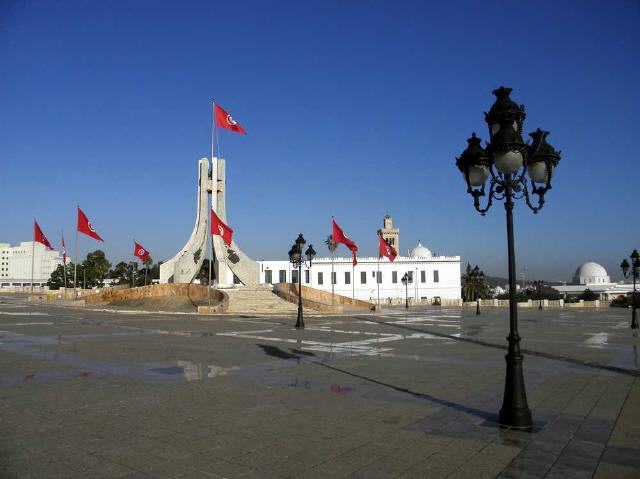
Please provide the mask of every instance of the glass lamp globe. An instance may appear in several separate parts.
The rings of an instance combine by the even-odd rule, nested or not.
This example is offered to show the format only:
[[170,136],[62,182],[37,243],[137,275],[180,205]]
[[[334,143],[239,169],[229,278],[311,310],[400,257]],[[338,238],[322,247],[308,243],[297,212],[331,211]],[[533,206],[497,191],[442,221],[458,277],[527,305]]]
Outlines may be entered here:
[[523,163],[523,158],[522,154],[518,151],[509,150],[507,151],[500,151],[496,152],[494,159],[494,163],[498,171],[503,174],[512,174],[517,172],[521,167]]
[[470,185],[476,187],[481,186],[485,184],[488,178],[489,174],[488,168],[485,166],[475,165],[468,168],[468,176]]
[[[549,169],[545,161],[539,161],[531,163],[527,166],[527,172],[532,181],[538,183],[546,183],[549,178]],[[550,168],[551,173],[553,173],[554,167],[552,164]]]

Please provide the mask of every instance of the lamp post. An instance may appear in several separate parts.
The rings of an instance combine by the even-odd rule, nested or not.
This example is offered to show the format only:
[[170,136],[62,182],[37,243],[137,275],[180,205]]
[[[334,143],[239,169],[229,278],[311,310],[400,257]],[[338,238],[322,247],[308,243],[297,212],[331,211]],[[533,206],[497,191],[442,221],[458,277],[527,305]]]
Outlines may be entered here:
[[408,285],[412,282],[410,276],[408,272],[406,272],[401,279],[402,284],[405,286],[405,308],[407,309],[409,308],[408,291]]
[[533,282],[533,284],[536,289],[537,294],[538,298],[538,309],[541,310],[543,309],[542,302],[543,301],[542,296],[542,291],[543,281],[539,280]]
[[[528,207],[536,213],[543,207],[545,200],[544,196],[551,188],[551,179],[560,159],[560,153],[546,142],[549,132],[538,129],[530,134],[532,141],[526,144],[521,135],[526,114],[524,105],[518,105],[510,98],[511,88],[501,87],[493,91],[496,101],[484,118],[488,126],[490,139],[484,150],[481,145],[481,141],[474,133],[468,140],[468,146],[456,161],[456,165],[462,173],[467,187],[467,192],[472,196],[475,209],[484,216],[495,200],[504,200],[506,212],[510,303],[509,318],[508,352],[506,356],[506,373],[504,397],[499,417],[500,425],[530,432],[532,426],[531,413],[527,403],[522,364],[523,358],[520,351],[520,336],[518,332],[516,292],[516,269],[513,224],[513,212],[514,200],[524,198]],[[488,200],[483,208],[480,201],[484,196]],[[537,205],[532,200],[533,194],[537,196]]]
[[640,275],[640,255],[636,249],[634,249],[630,256],[632,261],[631,266],[631,271],[628,270],[630,266],[626,259],[624,259],[620,266],[621,266],[625,278],[631,276],[633,280],[632,307],[632,316],[631,329],[638,329],[638,325],[636,313],[636,284],[637,280]]
[[[303,308],[301,289],[302,265],[306,263],[302,255],[303,248],[306,242],[301,232],[288,254],[291,264],[292,262],[293,267],[298,269],[298,303],[297,318],[295,328],[300,329],[304,329]],[[310,266],[316,254],[311,243],[304,254]]]

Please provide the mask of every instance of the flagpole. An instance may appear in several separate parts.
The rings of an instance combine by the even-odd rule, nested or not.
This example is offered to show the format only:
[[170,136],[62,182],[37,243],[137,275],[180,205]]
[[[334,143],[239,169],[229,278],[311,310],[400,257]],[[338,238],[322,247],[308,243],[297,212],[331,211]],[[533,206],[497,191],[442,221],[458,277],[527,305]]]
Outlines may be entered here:
[[[208,293],[208,307],[211,308],[211,294],[212,272],[212,266],[214,255],[213,234],[209,234],[210,238],[211,245],[210,250],[209,269],[209,273],[207,289]],[[209,309],[209,313],[211,312]]]
[[[67,284],[66,265],[66,258],[63,257],[63,271],[64,281],[65,293],[66,295]],[[61,234],[63,242],[64,242],[64,239],[63,232],[61,229]],[[66,256],[66,252],[67,251],[63,251],[64,255]],[[64,249],[66,250],[66,246],[65,244]]]
[[77,274],[78,252],[78,224],[76,228],[75,239],[74,254],[75,258],[74,269],[74,301],[77,300]]
[[33,294],[34,287],[33,283],[34,279],[34,272],[35,250],[35,234],[36,220],[34,219],[33,232],[32,247],[32,251],[31,272],[31,294]]
[[378,257],[377,274],[376,278],[377,288],[377,304],[380,305],[380,262],[381,256],[380,258],[380,253],[379,251]]
[[[355,299],[355,265],[352,260],[352,299]],[[355,253],[354,254],[355,256]]]

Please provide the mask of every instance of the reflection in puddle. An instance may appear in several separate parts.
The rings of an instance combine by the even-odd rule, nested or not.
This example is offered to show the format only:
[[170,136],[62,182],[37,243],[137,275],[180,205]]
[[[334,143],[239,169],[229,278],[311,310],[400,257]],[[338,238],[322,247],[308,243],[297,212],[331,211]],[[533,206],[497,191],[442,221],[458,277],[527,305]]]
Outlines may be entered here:
[[583,342],[587,347],[598,348],[605,348],[608,344],[608,333],[602,332],[592,336]]
[[150,371],[171,376],[182,376],[188,381],[202,380],[205,379],[226,376],[233,371],[239,369],[237,366],[228,367],[178,360],[176,366],[172,366],[151,368],[148,370]]

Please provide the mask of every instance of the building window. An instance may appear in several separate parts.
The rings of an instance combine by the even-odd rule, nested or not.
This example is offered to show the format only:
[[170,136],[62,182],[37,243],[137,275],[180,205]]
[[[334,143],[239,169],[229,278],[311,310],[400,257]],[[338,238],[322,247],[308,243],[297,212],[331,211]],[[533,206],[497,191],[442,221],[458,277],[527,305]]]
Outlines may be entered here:
[[361,284],[366,284],[366,272],[362,271],[361,274]]
[[331,274],[332,279],[332,283],[333,285],[337,284],[337,273],[333,272]]
[[345,272],[345,284],[351,284],[351,273],[349,272]]
[[434,270],[433,273],[434,283],[438,283],[439,281],[439,272],[438,270]]
[[323,285],[323,274],[322,272],[318,272],[318,285]]
[[279,282],[281,283],[285,283],[286,281],[287,273],[286,275],[286,270],[279,270]]
[[394,283],[394,284],[398,282],[397,271],[393,271],[392,274],[392,283]]
[[407,273],[408,277],[408,281],[409,283],[413,283],[413,271],[408,271]]
[[294,269],[293,271],[292,269],[292,283],[298,284],[298,270]]
[[382,283],[382,272],[377,272],[377,283],[380,284]]
[[265,270],[265,283],[272,284],[272,271],[270,270]]
[[310,274],[309,270],[305,270],[305,282],[307,285],[310,281]]
[[421,273],[421,279],[420,277],[421,283],[426,283],[426,272],[424,271],[419,272]]

